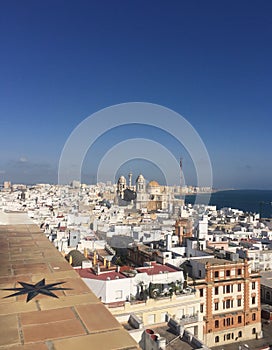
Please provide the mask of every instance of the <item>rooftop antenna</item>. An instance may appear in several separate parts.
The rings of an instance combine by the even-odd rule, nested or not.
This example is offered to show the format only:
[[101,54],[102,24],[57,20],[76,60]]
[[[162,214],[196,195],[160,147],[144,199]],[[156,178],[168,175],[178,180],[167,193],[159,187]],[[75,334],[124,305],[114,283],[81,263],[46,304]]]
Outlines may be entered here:
[[183,170],[182,172],[183,160],[181,156],[180,159],[180,163],[179,161],[180,171],[180,196],[182,193],[183,177]]

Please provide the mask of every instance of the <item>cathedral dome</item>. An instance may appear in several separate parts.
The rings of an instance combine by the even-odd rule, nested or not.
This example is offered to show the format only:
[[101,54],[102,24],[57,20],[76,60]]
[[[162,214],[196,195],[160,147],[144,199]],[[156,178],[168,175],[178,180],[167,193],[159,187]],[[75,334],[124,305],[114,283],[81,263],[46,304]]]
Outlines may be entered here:
[[157,181],[153,180],[149,182],[148,187],[160,187],[159,183]]
[[71,250],[65,257],[67,261],[69,261],[71,256],[72,258],[72,265],[73,267],[77,267],[82,266],[82,262],[88,260],[80,251],[76,250]]

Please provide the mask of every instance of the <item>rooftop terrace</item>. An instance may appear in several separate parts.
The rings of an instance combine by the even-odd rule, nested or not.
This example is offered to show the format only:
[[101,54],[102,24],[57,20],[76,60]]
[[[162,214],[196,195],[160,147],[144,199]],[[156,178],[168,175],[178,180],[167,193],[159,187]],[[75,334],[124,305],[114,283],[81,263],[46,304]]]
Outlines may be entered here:
[[[76,272],[48,240],[36,225],[28,224],[0,225],[0,350],[53,350],[96,349],[104,350],[115,349],[139,349],[137,344],[89,289]],[[36,292],[30,295],[38,294],[26,303],[27,296],[31,293],[5,298],[19,291],[6,290],[2,289],[23,288],[18,282],[27,283],[33,286]],[[43,278],[45,285],[51,284],[51,292],[59,298],[41,294],[41,288],[36,287],[38,282],[42,285]],[[66,288],[62,290],[54,290],[55,287]],[[11,223],[9,218],[6,223]]]

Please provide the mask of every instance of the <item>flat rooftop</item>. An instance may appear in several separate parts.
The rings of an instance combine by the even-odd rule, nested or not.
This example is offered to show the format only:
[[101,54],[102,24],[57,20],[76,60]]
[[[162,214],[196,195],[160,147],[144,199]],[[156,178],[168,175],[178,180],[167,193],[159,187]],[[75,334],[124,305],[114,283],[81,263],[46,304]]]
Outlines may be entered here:
[[233,261],[228,259],[222,258],[215,258],[217,257],[211,258],[207,257],[206,259],[206,257],[195,260],[196,261],[204,264],[206,263],[210,263],[211,266],[228,265],[234,265],[238,263],[242,263],[245,261],[242,259],[237,260],[239,261]]
[[26,213],[22,212],[8,212],[0,211],[0,225],[10,225],[33,224],[33,222]]
[[140,273],[146,273],[149,275],[153,275],[161,273],[172,272],[176,272],[180,270],[176,269],[175,269],[169,266],[156,263],[152,262],[151,265],[151,266],[136,268],[136,270]]
[[[86,278],[104,281],[109,280],[129,278],[132,276],[128,276],[125,274],[125,270],[127,269],[132,271],[131,267],[126,268],[122,267],[121,267],[119,272],[113,270],[111,271],[101,271],[98,275],[90,268],[78,269],[74,270],[83,278]],[[152,261],[151,266],[136,268],[136,269],[138,273],[146,273],[149,275],[154,275],[162,273],[170,273],[180,271],[177,269],[175,269],[169,266],[160,264],[153,262]]]
[[272,288],[272,275],[271,271],[262,271],[261,274],[261,285],[268,286],[266,287]]
[[90,268],[87,268],[83,269],[76,269],[77,273],[83,278],[87,278],[92,279],[104,281],[108,280],[121,279],[127,278],[126,276],[119,272],[113,271],[106,272],[102,272],[98,275],[93,272]]
[[[77,273],[49,241],[36,225],[22,223],[14,225],[0,225],[0,350],[54,350],[97,349],[102,350],[119,349],[138,349],[138,345],[116,320],[107,309],[88,288]],[[32,285],[32,293],[7,297],[21,290],[2,290],[5,289],[22,288]],[[49,289],[49,295],[40,294],[42,284],[46,293]],[[27,302],[27,296],[31,296],[38,294]],[[55,294],[58,298],[50,296],[50,292]],[[13,221],[13,217],[10,217],[6,222]],[[68,288],[62,290],[56,288]]]
[[162,337],[166,339],[166,346],[167,350],[191,350],[196,349],[190,345],[181,338],[173,333],[170,328],[166,325],[167,326],[151,326],[151,329]]

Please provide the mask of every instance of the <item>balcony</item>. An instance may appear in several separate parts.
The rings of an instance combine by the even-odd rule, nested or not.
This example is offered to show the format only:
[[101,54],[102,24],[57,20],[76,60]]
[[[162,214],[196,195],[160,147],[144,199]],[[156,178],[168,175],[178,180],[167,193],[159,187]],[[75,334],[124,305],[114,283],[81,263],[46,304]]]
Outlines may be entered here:
[[180,325],[184,325],[182,326],[189,324],[199,322],[199,314],[197,313],[198,314],[190,315],[183,315],[181,319],[180,320]]

